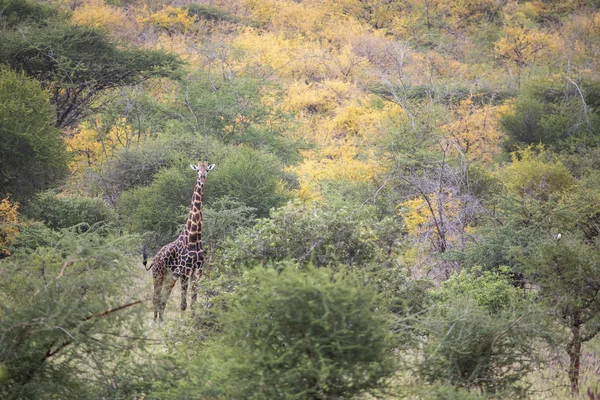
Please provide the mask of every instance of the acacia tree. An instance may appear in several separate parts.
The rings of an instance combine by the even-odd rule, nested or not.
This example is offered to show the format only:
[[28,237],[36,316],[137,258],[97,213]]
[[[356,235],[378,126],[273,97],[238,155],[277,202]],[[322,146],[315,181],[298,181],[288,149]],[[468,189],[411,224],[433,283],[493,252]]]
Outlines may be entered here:
[[556,322],[571,335],[563,344],[569,359],[568,376],[572,392],[577,393],[579,389],[582,352],[582,345],[600,334],[600,263],[597,222],[600,213],[598,175],[593,173],[579,180],[575,179],[556,157],[543,151],[536,155],[531,148],[515,154],[512,164],[502,171],[506,191],[493,202],[496,209],[489,214],[494,216],[493,225],[480,232],[478,243],[473,246],[474,260],[479,260],[489,269],[503,264],[508,265],[527,282],[537,289],[538,296],[548,307]]
[[564,345],[569,358],[568,376],[572,393],[577,394],[579,390],[582,350],[582,345],[597,336],[600,331],[600,273],[600,249],[598,244],[586,244],[573,238],[559,241],[545,241],[534,249],[526,260],[526,269],[528,273],[528,278],[540,286],[540,295],[550,306],[556,320],[570,332],[570,340]]
[[100,97],[111,89],[139,83],[151,78],[173,76],[174,71],[181,65],[176,56],[156,51],[152,51],[123,48],[112,41],[106,33],[89,26],[75,26],[64,20],[57,19],[47,24],[26,24],[4,32],[3,45],[0,49],[0,63],[8,65],[40,81],[43,87],[51,93],[51,101],[56,107],[56,127],[65,127],[74,123],[91,112],[100,108]]
[[5,399],[127,397],[118,395],[122,386],[135,385],[132,381],[121,384],[118,369],[123,356],[131,349],[140,349],[141,342],[134,339],[143,336],[141,314],[134,314],[142,301],[132,296],[125,288],[131,288],[131,272],[127,265],[134,262],[127,256],[135,238],[89,231],[82,235],[66,230],[54,232],[38,225],[23,226],[14,254],[0,261],[0,316],[0,397]]

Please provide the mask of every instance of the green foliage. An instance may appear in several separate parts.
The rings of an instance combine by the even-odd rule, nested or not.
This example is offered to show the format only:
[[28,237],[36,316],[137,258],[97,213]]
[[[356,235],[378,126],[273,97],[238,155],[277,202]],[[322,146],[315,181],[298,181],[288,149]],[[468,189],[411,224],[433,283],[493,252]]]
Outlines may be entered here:
[[527,396],[527,374],[542,362],[539,356],[540,346],[541,323],[540,313],[528,310],[525,306],[512,307],[496,310],[494,304],[479,305],[479,301],[487,301],[486,297],[478,299],[469,293],[454,297],[449,301],[432,306],[421,319],[419,326],[426,335],[417,365],[417,374],[430,383],[445,383],[464,388],[477,388],[491,395],[511,394],[507,398],[520,398]]
[[208,207],[204,208],[203,213],[203,222],[202,226],[203,232],[203,242],[210,255],[221,246],[222,242],[228,238],[233,237],[238,228],[249,227],[254,221],[255,217],[253,208],[247,206],[240,202],[229,197],[225,196],[215,201]]
[[193,171],[175,167],[162,169],[158,172],[149,186],[141,187],[123,193],[118,208],[118,212],[123,221],[124,225],[130,232],[143,233],[148,233],[153,236],[145,238],[154,247],[158,247],[173,240],[181,231],[189,210],[189,206],[195,186],[196,177]]
[[563,82],[546,79],[532,82],[520,92],[515,105],[514,111],[503,116],[500,122],[511,139],[507,143],[508,148],[517,145],[526,145],[542,143],[556,147],[564,146],[570,142],[575,143],[579,146],[596,146],[600,138],[597,133],[600,126],[600,103],[597,96],[598,82],[594,81],[585,81],[577,83],[572,81]]
[[133,338],[141,331],[140,320],[135,317],[135,298],[129,297],[132,274],[127,267],[132,238],[123,236],[101,235],[91,232],[81,235],[63,229],[57,236],[53,245],[38,247],[34,250],[22,248],[0,262],[0,273],[3,277],[0,283],[0,365],[4,366],[8,377],[0,383],[0,397],[5,399],[68,398],[86,398],[97,397],[111,380],[109,370],[118,363],[114,353],[115,347],[124,353],[135,347],[135,342],[119,337],[118,332],[126,329]]
[[149,139],[142,143],[116,152],[113,158],[101,171],[102,178],[99,184],[102,191],[116,204],[122,192],[142,186],[149,185],[161,169],[175,167],[182,169],[189,169],[188,164],[195,162],[194,160],[202,160],[206,159],[216,162],[216,153],[226,153],[222,144],[213,139],[200,138],[185,132],[176,131],[171,134]]
[[392,344],[389,319],[380,306],[380,301],[376,293],[348,275],[334,273],[328,269],[284,270],[280,272],[270,269],[258,268],[247,273],[227,308],[218,312],[222,334],[201,348],[190,376],[170,397],[188,397],[264,399],[316,399],[349,398],[362,393],[381,390],[394,370],[390,352]]
[[0,8],[1,12],[0,27],[4,29],[13,28],[19,24],[30,23],[40,23],[50,18],[58,16],[57,10],[40,3],[30,0],[0,0]]
[[33,199],[27,208],[26,215],[30,217],[43,222],[53,229],[67,228],[82,224],[81,229],[87,229],[92,225],[112,222],[114,218],[112,211],[106,203],[101,198],[93,198],[82,196],[75,196],[59,195],[53,191],[48,191],[39,194]]
[[530,247],[524,250],[523,262],[526,277],[540,287],[539,296],[544,302],[550,306],[550,310],[560,324],[569,331],[569,340],[563,345],[569,357],[568,375],[572,394],[578,393],[581,373],[582,344],[594,339],[600,332],[600,300],[597,295],[600,290],[600,248],[598,242],[585,243],[569,235],[559,241],[542,241],[538,243],[532,243]]
[[[163,244],[172,240],[181,230],[189,209],[190,202],[195,185],[195,175],[184,160],[194,160],[181,154],[199,152],[216,164],[216,168],[210,172],[204,191],[204,206],[210,207],[215,203],[215,210],[230,200],[237,203],[232,212],[240,217],[249,218],[249,214],[255,211],[259,215],[266,215],[269,209],[283,203],[287,197],[282,180],[284,176],[281,165],[275,157],[244,146],[235,147],[220,145],[213,140],[205,141],[191,137],[180,139],[173,138],[166,141],[159,141],[139,149],[121,153],[111,167],[110,172],[116,184],[122,176],[121,185],[137,185],[152,178],[151,184],[123,192],[118,207],[118,212],[129,231],[143,234],[151,231],[152,237],[146,238],[154,245]],[[209,236],[214,243],[223,240],[216,231],[231,232],[235,225],[243,226],[247,224],[247,220],[232,221],[229,215],[230,225],[215,227],[216,236]],[[160,169],[153,176],[153,171],[165,164],[173,166]],[[220,209],[226,214],[225,209]]]
[[535,154],[532,148],[528,148],[513,154],[513,163],[505,169],[503,176],[505,184],[508,189],[522,198],[526,197],[546,201],[554,196],[559,195],[567,190],[574,183],[574,179],[566,168],[558,161],[550,159],[545,159],[549,154],[543,152],[540,154]]
[[283,170],[283,166],[277,158],[270,154],[259,151],[246,146],[227,146],[222,149],[222,153],[215,156],[216,169],[211,172],[211,182],[206,185],[205,192],[208,203],[224,196],[228,196],[239,201],[247,206],[255,209],[258,216],[266,216],[272,208],[282,205],[288,198],[284,182],[285,176]]
[[540,243],[532,243],[530,249],[526,249],[523,257],[524,269],[528,279],[540,286],[539,297],[553,308],[554,313],[563,324],[569,328],[578,325],[582,330],[581,334],[585,341],[591,340],[600,330],[600,300],[597,296],[600,285],[600,250],[597,242],[585,243],[566,235],[560,241],[552,240],[547,240]]
[[88,26],[74,26],[64,21],[46,26],[32,25],[17,31],[6,32],[0,52],[0,62],[25,73],[41,82],[43,86],[51,92],[51,100],[56,108],[56,125],[61,128],[71,125],[90,112],[90,109],[103,93],[111,89],[138,83],[153,77],[166,77],[173,76],[175,70],[180,66],[180,62],[175,56],[156,51],[127,49],[112,42],[107,34]]
[[19,201],[25,200],[36,191],[45,189],[67,173],[67,154],[58,129],[54,128],[54,110],[49,101],[47,93],[42,90],[39,83],[7,68],[0,66],[0,160],[0,197],[10,196]]
[[475,196],[480,199],[489,200],[492,198],[498,193],[502,191],[502,183],[500,179],[489,171],[489,168],[473,163],[468,166],[469,190]]
[[[235,269],[252,266],[257,263],[281,262],[285,260],[294,260],[302,265],[331,266],[339,264],[352,265],[366,265],[378,259],[382,260],[393,252],[383,254],[379,251],[385,247],[386,240],[381,241],[377,231],[380,225],[368,212],[366,207],[360,212],[343,208],[335,209],[323,208],[291,202],[284,207],[272,210],[269,218],[260,219],[254,227],[239,230],[237,236],[223,244],[222,261]],[[393,222],[386,220],[382,224],[389,222],[393,227]]]
[[253,147],[276,155],[287,163],[301,160],[298,151],[299,144],[283,134],[291,128],[289,117],[283,113],[282,108],[277,103],[267,106],[263,100],[263,96],[268,94],[272,96],[278,89],[267,84],[264,80],[247,77],[229,77],[206,73],[198,73],[189,77],[182,89],[182,113],[190,125],[198,132],[207,133],[215,136],[227,144],[246,144]]
[[492,314],[498,314],[507,309],[523,307],[527,298],[533,300],[533,294],[513,286],[509,280],[511,270],[503,266],[496,271],[483,271],[480,267],[475,267],[468,272],[464,270],[459,273],[455,273],[447,280],[442,283],[439,289],[433,290],[433,296],[439,303],[448,303],[456,298],[467,294],[478,306]]

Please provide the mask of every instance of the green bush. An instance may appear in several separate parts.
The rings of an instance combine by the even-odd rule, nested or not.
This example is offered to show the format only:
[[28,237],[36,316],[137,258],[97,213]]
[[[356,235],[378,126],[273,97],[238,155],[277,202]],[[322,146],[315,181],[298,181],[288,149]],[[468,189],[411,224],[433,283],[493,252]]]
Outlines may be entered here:
[[[267,91],[272,97],[279,89],[263,80],[242,75],[225,77],[228,72],[221,74],[214,74],[199,72],[188,77],[181,92],[185,97],[180,98],[181,114],[185,120],[195,131],[215,137],[227,144],[234,145],[244,144],[253,148],[274,154],[287,163],[301,160],[298,148],[301,144],[284,134],[293,128],[290,117],[284,113],[281,106],[276,103],[266,107],[263,98]],[[236,57],[234,49],[231,57]]]
[[501,125],[508,134],[510,139],[506,144],[509,149],[514,150],[514,145],[526,145],[543,143],[551,146],[562,147],[570,143],[587,146],[594,146],[599,143],[600,137],[597,133],[600,126],[600,105],[597,94],[599,84],[595,81],[587,81],[579,82],[576,87],[572,81],[565,82],[547,79],[532,82],[523,88],[517,99],[513,113],[504,114],[501,120]]
[[[128,267],[132,261],[129,250],[137,240],[133,237],[104,235],[89,232],[78,235],[66,229],[56,233],[51,245],[19,249],[10,256],[0,261],[0,335],[0,367],[5,369],[4,380],[0,381],[0,397],[6,399],[69,398],[73,399],[100,398],[108,394],[110,382],[115,382],[113,372],[119,362],[119,353],[125,354],[139,344],[129,338],[142,335],[142,320],[136,312],[138,295],[131,291],[133,275]],[[133,370],[130,376],[140,372]]]
[[13,28],[20,24],[33,22],[38,23],[46,20],[50,18],[58,16],[58,10],[30,0],[0,0],[0,10],[2,10],[2,19],[0,23],[0,28]]
[[209,250],[210,255],[221,245],[224,240],[233,236],[238,228],[247,227],[251,225],[255,220],[254,209],[245,205],[237,200],[225,196],[215,201],[208,207],[204,208],[203,213],[203,241],[205,245],[205,249]]
[[225,309],[218,313],[222,335],[202,346],[187,381],[172,393],[171,397],[188,397],[246,399],[317,399],[350,398],[359,394],[383,389],[395,370],[391,357],[390,321],[380,304],[377,293],[349,275],[337,274],[328,269],[285,270],[279,273],[271,269],[258,268],[249,272]]
[[195,16],[197,20],[216,21],[232,21],[234,18],[228,13],[224,11],[219,8],[214,6],[195,4],[190,4],[186,6],[187,11],[190,16]]
[[[260,219],[254,227],[240,230],[236,236],[223,245],[222,257],[225,264],[237,268],[249,267],[257,263],[281,262],[285,260],[294,260],[302,265],[329,266],[338,264],[353,265],[364,265],[385,260],[388,255],[389,238],[398,236],[398,231],[393,229],[403,226],[388,219],[378,222],[366,207],[360,212],[344,208],[333,209],[316,207],[295,202],[271,211],[270,218]],[[396,244],[394,241],[389,255],[393,256]]]
[[82,196],[64,195],[58,194],[52,190],[38,194],[28,206],[26,210],[26,215],[39,221],[43,222],[52,229],[68,228],[76,225],[83,224],[88,227],[96,224],[114,222],[114,217],[113,212],[105,202],[101,199]]
[[[286,200],[287,196],[282,180],[283,176],[282,166],[275,157],[247,147],[228,146],[218,145],[212,140],[205,143],[214,144],[205,153],[211,162],[216,164],[215,169],[209,173],[204,192],[204,207],[210,208],[215,203],[213,210],[221,206],[225,198],[237,203],[236,207],[246,208],[245,214],[255,209],[258,215],[266,215],[270,208],[279,206]],[[162,160],[170,159],[173,166],[161,169],[153,176],[151,185],[139,187],[123,192],[118,207],[118,212],[128,230],[141,234],[150,233],[148,243],[158,246],[171,241],[181,231],[189,210],[190,203],[196,180],[196,176],[182,156],[175,158],[178,153],[177,147],[186,143],[187,139],[180,142],[173,138],[175,149]],[[144,150],[140,153],[135,152],[130,156],[124,156],[128,164],[120,164],[120,169],[125,173],[129,174],[125,165],[137,166],[138,172],[144,165],[133,161],[139,156],[146,161],[148,153]],[[147,173],[160,164],[158,159],[150,157],[147,166]],[[190,146],[198,146],[204,142],[196,139],[190,139]],[[160,153],[160,149],[152,147],[150,150]],[[245,225],[244,221],[239,221],[240,226]],[[128,176],[136,177],[135,173]]]
[[172,132],[150,139],[139,145],[123,149],[115,153],[113,159],[104,166],[101,172],[102,178],[99,184],[102,191],[117,203],[122,192],[151,184],[157,173],[164,168],[176,167],[182,170],[189,169],[188,165],[206,159],[213,163],[218,163],[220,159],[216,154],[227,154],[223,144],[212,138],[203,138],[190,134],[184,130],[180,123],[171,124]]
[[267,216],[270,209],[281,206],[288,198],[284,180],[285,176],[281,162],[275,156],[244,146],[225,146],[221,153],[215,155],[216,169],[211,172],[210,183],[206,185],[205,194],[208,204],[222,197],[227,196],[237,200],[249,207],[255,209],[258,216]]
[[0,197],[10,196],[15,200],[24,201],[35,192],[46,188],[59,179],[65,176],[67,171],[67,155],[60,131],[54,127],[55,110],[49,101],[49,95],[42,88],[39,82],[4,67],[0,66],[0,160]]
[[[145,241],[152,247],[159,247],[171,241],[181,232],[189,211],[190,203],[196,180],[196,174],[190,169],[185,170],[175,167],[162,169],[158,172],[149,186],[140,187],[124,192],[118,207],[118,212],[126,229],[133,233],[148,234]],[[208,182],[212,181],[209,176]]]
[[419,324],[424,339],[416,370],[418,375],[430,383],[443,383],[464,388],[476,388],[488,394],[516,398],[526,397],[528,392],[527,375],[541,364],[540,349],[543,339],[551,338],[551,331],[547,328],[543,313],[536,308],[532,298],[521,289],[513,287],[503,273],[481,272],[477,270],[470,273],[463,272],[452,277],[433,293],[437,301],[421,318]]
[[523,290],[512,285],[511,278],[511,270],[507,267],[501,267],[495,271],[484,271],[479,267],[474,267],[468,272],[464,270],[459,273],[455,273],[447,280],[442,283],[439,289],[432,291],[433,298],[440,303],[447,303],[458,297],[462,296],[466,294],[476,302],[478,306],[493,314],[496,314],[508,309],[522,307],[527,304],[527,299],[534,300],[534,293]]

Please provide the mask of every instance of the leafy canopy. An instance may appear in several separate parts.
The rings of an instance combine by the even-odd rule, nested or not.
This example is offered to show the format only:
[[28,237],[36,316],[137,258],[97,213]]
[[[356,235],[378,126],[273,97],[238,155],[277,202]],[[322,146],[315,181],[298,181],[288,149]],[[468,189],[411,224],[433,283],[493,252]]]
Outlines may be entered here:
[[0,66],[0,160],[0,197],[10,196],[17,200],[22,201],[35,192],[46,188],[67,174],[67,154],[58,129],[54,127],[54,109],[49,101],[48,94],[43,90],[38,82],[29,78],[23,74]]
[[103,93],[111,89],[139,83],[151,78],[172,76],[181,63],[176,56],[157,51],[130,49],[119,46],[104,32],[89,26],[75,26],[66,21],[55,21],[47,25],[32,24],[17,30],[7,30],[4,34],[3,45],[0,49],[0,62],[25,73],[41,82],[43,87],[50,91],[52,103],[56,106],[56,126],[65,127],[73,124],[93,110],[97,101]]

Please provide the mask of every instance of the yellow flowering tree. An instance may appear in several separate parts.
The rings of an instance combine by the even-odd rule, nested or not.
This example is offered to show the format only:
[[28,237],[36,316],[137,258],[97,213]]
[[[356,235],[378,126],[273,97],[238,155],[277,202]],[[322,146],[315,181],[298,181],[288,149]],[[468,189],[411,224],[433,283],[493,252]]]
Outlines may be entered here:
[[18,235],[19,232],[17,222],[18,224],[18,210],[19,204],[6,198],[0,201],[0,258],[10,254],[8,248]]

